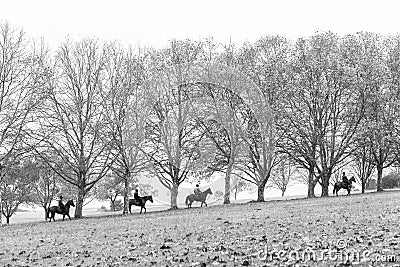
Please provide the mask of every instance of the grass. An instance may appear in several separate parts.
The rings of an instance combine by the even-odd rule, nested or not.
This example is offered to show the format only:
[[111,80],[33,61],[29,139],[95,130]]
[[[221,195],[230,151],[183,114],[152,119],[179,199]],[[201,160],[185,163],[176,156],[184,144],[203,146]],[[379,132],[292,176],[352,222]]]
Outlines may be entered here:
[[[362,266],[387,264],[376,260],[393,260],[392,255],[396,255],[399,261],[400,229],[400,192],[385,192],[385,193],[310,199],[303,199],[218,206],[149,213],[144,215],[140,214],[84,219],[52,223],[17,224],[0,228],[0,266],[6,266],[247,266],[300,265],[309,266]],[[315,261],[309,261],[301,255],[306,251],[316,253]],[[343,253],[360,252],[361,258],[351,258],[347,261]],[[332,255],[321,260],[320,253],[325,250],[330,253],[340,253],[336,257]],[[367,253],[369,257],[362,257],[362,252]],[[280,252],[280,258],[272,250]]]

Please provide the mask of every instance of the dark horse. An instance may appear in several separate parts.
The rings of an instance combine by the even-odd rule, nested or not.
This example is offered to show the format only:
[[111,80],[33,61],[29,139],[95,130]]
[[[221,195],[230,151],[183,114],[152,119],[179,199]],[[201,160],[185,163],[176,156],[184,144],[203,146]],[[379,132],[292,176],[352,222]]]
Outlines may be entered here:
[[210,188],[209,188],[203,192],[198,194],[199,195],[193,194],[191,194],[186,197],[186,199],[185,203],[189,209],[190,208],[192,207],[192,203],[195,201],[201,202],[201,208],[204,203],[206,207],[207,205],[207,203],[205,201],[208,194],[213,194]]
[[350,193],[352,186],[352,182],[356,182],[355,178],[353,177],[351,177],[348,183],[342,181],[338,182],[335,183],[334,186],[333,194],[337,194],[335,195],[338,196],[338,191],[343,188],[344,190],[345,188],[348,192],[348,195],[350,195]]
[[65,216],[66,214],[71,221],[71,219],[69,215],[69,212],[70,206],[75,207],[73,200],[70,200],[65,204],[63,209],[61,209],[57,206],[53,206],[47,209],[47,213],[45,217],[50,218],[50,223],[52,218],[53,220],[54,222],[55,220],[55,214],[62,214],[63,216],[63,222],[65,218]]
[[145,205],[147,200],[148,200],[152,203],[153,203],[153,199],[152,196],[145,196],[141,197],[138,197],[141,199],[129,199],[129,211],[131,214],[131,207],[132,205],[139,206],[141,207],[140,214],[141,214],[143,209],[144,209],[144,213],[146,213],[146,209]]

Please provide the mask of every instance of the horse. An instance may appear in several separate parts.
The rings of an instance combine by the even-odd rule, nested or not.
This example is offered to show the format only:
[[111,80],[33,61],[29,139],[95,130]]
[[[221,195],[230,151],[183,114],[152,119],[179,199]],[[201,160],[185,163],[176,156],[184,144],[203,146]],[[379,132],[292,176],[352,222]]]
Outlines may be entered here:
[[153,203],[153,199],[152,196],[144,196],[142,197],[138,197],[141,199],[129,199],[129,212],[132,213],[131,211],[131,207],[132,205],[139,206],[141,207],[140,214],[141,214],[143,209],[144,209],[144,213],[146,213],[146,209],[145,205],[147,200],[148,200],[152,203]]
[[191,194],[186,197],[186,199],[185,203],[189,209],[190,208],[192,207],[192,203],[195,201],[201,202],[201,207],[202,207],[204,203],[206,207],[207,205],[207,203],[205,201],[208,194],[213,194],[210,188],[209,188],[203,192],[199,193],[198,195],[194,194]]
[[58,206],[53,206],[47,209],[46,215],[46,219],[47,218],[51,219],[49,221],[50,223],[52,218],[55,223],[55,214],[62,214],[63,216],[63,222],[65,218],[65,216],[66,214],[71,221],[71,218],[69,212],[70,206],[75,207],[73,200],[69,200],[64,206],[65,207],[61,210]]
[[348,193],[349,196],[352,186],[352,182],[356,182],[355,178],[353,177],[351,177],[348,183],[340,181],[341,182],[336,182],[334,185],[333,194],[337,194],[335,195],[338,196],[338,191],[343,188],[343,189],[347,189]]

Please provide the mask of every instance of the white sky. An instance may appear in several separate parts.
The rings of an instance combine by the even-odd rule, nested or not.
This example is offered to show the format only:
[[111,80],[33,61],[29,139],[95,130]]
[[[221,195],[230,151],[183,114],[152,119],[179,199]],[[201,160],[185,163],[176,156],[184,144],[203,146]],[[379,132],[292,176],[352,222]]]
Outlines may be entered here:
[[330,30],[339,34],[352,33],[360,30],[394,34],[400,32],[400,1],[390,0],[369,1],[355,0],[337,0],[333,1],[319,0],[234,1],[222,0],[202,0],[198,1],[188,0],[129,0],[64,0],[0,0],[0,20],[10,22],[13,26],[22,27],[32,38],[44,37],[50,46],[54,48],[68,36],[73,38],[90,37],[96,37],[102,40],[117,40],[125,44],[159,47],[167,45],[168,40],[173,39],[214,37],[218,41],[227,42],[231,39],[234,43],[240,43],[246,40],[253,41],[262,36],[270,34],[278,34],[293,38],[310,35],[319,30]]

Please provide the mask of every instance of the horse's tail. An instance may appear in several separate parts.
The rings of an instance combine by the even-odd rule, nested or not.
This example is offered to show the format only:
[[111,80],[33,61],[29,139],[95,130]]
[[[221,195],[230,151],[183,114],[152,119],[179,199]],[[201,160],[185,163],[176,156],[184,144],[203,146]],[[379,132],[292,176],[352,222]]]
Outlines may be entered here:
[[188,206],[189,200],[189,194],[186,198],[185,205]]

